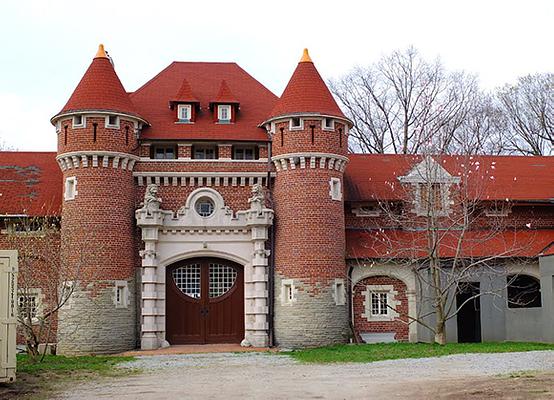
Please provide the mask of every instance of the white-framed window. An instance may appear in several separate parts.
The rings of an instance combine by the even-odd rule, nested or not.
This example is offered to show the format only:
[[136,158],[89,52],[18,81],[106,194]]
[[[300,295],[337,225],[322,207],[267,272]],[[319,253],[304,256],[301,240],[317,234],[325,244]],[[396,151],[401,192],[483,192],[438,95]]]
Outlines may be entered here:
[[76,195],[78,194],[77,189],[77,178],[75,177],[67,177],[65,181],[64,195],[64,199],[67,200],[71,200],[75,199]]
[[388,292],[371,292],[371,316],[388,316],[389,312],[388,303]]
[[233,159],[240,160],[253,160],[257,159],[256,154],[256,148],[253,146],[234,146],[233,149]]
[[323,130],[334,130],[335,128],[335,123],[334,119],[330,118],[323,118],[322,125]]
[[292,305],[296,300],[296,291],[294,283],[295,282],[291,279],[286,279],[281,281],[281,304],[284,305]]
[[303,119],[298,117],[294,117],[290,119],[289,124],[289,130],[299,130],[303,129]]
[[119,129],[120,127],[120,117],[115,115],[107,115],[105,119],[105,126],[108,128],[114,128]]
[[179,104],[177,108],[178,116],[178,121],[181,122],[191,122],[192,114],[192,106],[189,104]]
[[425,182],[416,184],[416,213],[423,216],[428,215],[443,216],[448,214],[450,201],[449,198],[449,184],[430,182]]
[[121,280],[116,280],[114,287],[114,303],[117,308],[127,308],[129,304],[129,295],[128,282]]
[[231,120],[231,105],[218,105],[218,122],[223,123],[229,123]]
[[72,127],[75,128],[81,128],[85,127],[85,125],[86,119],[84,115],[74,115],[72,121]]
[[330,191],[329,194],[332,200],[336,200],[338,201],[342,200],[342,193],[341,182],[340,178],[331,178],[329,182],[330,187]]
[[362,294],[364,297],[364,306],[365,312],[361,315],[369,321],[392,321],[399,315],[397,309],[400,303],[396,298],[398,292],[394,290],[394,285],[366,285],[366,290]]
[[19,291],[18,296],[18,311],[19,317],[24,319],[27,323],[30,317],[32,324],[38,323],[40,317],[42,313],[41,293],[41,289],[24,289]]
[[346,295],[345,284],[343,279],[335,279],[334,285],[333,296],[336,305],[345,305],[346,303]]
[[59,121],[56,121],[56,133],[60,133],[62,130],[61,120],[57,120]]

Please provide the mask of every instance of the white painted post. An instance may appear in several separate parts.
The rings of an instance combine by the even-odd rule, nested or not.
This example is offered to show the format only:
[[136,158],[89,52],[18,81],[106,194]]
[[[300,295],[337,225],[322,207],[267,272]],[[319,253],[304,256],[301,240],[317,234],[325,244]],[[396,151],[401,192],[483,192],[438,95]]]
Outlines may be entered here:
[[17,251],[13,250],[0,250],[0,382],[13,382],[16,378],[16,335],[17,313],[17,275],[18,271],[17,256]]

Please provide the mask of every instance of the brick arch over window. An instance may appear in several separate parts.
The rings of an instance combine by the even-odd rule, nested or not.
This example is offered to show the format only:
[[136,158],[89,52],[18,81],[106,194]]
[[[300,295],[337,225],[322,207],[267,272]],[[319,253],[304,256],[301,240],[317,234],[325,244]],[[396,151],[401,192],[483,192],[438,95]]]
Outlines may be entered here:
[[[393,339],[397,341],[409,341],[408,308],[407,285],[399,279],[384,275],[377,275],[363,278],[354,285],[353,294],[354,323],[355,333],[358,339],[366,338],[374,338],[378,341],[383,341]],[[383,299],[381,294],[385,294],[388,306],[384,308]]]

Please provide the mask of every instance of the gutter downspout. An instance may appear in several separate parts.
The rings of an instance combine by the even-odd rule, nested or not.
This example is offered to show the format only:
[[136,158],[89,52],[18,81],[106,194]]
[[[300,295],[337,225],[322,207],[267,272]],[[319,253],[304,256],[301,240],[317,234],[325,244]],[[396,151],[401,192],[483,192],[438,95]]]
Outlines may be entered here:
[[[275,292],[274,288],[275,260],[275,233],[276,215],[274,214],[273,224],[270,226],[269,233],[269,239],[270,253],[268,269],[268,313],[269,347],[275,347],[274,338],[274,302]],[[272,164],[271,160],[272,156],[272,142],[268,142],[267,185],[267,189],[270,201],[270,208],[274,209],[271,174]]]

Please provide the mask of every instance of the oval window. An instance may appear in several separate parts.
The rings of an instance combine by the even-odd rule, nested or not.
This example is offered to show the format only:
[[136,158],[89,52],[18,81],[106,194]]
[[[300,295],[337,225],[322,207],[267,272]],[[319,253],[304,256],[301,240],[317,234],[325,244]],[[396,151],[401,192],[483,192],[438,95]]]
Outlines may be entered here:
[[174,282],[178,289],[183,293],[188,296],[196,299],[200,298],[201,292],[201,269],[200,264],[192,264],[176,268],[172,273]]
[[210,263],[209,268],[209,297],[212,298],[221,296],[228,292],[233,286],[236,280],[237,276],[237,271],[232,267],[225,265],[214,263]]
[[203,197],[198,200],[197,201],[195,205],[195,209],[198,214],[203,217],[208,217],[213,214],[214,210],[214,203],[210,198],[206,197]]

